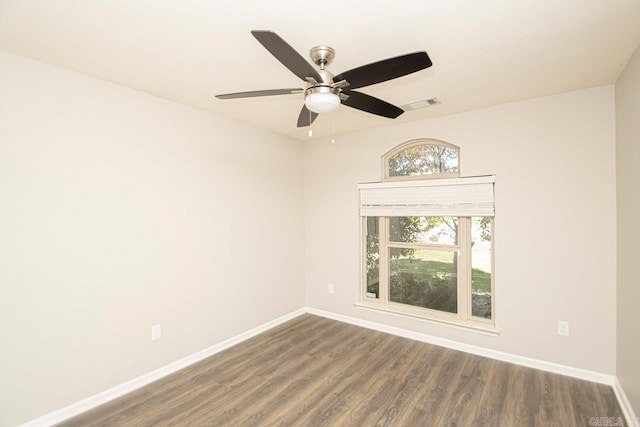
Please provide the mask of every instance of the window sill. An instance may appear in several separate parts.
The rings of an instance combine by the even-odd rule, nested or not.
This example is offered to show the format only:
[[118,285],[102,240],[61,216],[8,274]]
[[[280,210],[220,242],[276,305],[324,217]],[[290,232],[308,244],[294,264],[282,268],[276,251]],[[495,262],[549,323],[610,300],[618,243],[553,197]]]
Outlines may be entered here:
[[378,303],[357,302],[353,304],[358,308],[381,312],[401,317],[421,320],[426,322],[440,325],[444,325],[458,329],[464,330],[486,335],[495,336],[499,335],[500,332],[495,325],[471,322],[466,322],[462,320],[454,320],[431,317],[420,313],[408,312],[391,307],[382,305]]

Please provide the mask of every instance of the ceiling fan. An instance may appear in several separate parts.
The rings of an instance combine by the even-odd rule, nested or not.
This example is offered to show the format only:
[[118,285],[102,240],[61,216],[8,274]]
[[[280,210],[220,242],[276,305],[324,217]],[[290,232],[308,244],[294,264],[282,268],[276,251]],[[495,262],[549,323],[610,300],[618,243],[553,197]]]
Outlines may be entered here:
[[297,122],[297,127],[309,126],[317,118],[318,114],[333,111],[341,104],[376,115],[394,119],[403,113],[402,109],[375,97],[353,90],[403,76],[431,67],[432,63],[426,52],[417,52],[387,59],[359,67],[334,75],[324,68],[331,63],[335,55],[334,49],[324,45],[313,47],[310,51],[311,60],[321,69],[317,70],[279,36],[275,32],[252,30],[252,35],[277,59],[287,68],[307,84],[305,89],[299,88],[276,89],[223,94],[215,96],[220,99],[231,99],[277,95],[304,93],[305,100]]

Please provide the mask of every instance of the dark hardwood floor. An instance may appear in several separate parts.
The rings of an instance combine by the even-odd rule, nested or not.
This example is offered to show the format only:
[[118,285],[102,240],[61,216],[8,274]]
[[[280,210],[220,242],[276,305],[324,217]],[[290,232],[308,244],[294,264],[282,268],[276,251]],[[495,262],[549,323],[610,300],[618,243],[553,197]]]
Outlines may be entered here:
[[594,417],[624,418],[611,387],[511,364],[411,340],[310,315],[304,315],[109,403],[64,422],[61,426],[338,426],[589,426]]

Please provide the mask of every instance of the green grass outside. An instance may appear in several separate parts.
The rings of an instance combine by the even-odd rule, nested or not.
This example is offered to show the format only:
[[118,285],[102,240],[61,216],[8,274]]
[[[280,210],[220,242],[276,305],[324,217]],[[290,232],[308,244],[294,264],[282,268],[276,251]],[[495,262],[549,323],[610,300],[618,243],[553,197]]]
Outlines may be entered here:
[[[451,274],[452,264],[452,253],[444,251],[431,251],[419,250],[414,253],[414,258],[406,258],[398,259],[391,261],[398,266],[392,269],[399,272],[416,273],[421,275],[441,277],[446,277]],[[491,273],[478,269],[472,269],[472,292],[487,293],[491,293]]]

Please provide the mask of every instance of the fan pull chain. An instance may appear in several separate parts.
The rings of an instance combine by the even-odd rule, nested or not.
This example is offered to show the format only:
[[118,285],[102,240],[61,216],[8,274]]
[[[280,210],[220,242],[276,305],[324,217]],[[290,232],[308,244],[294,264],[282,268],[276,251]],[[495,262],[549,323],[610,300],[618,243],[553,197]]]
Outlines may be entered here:
[[313,136],[313,133],[311,125],[312,123],[311,114],[312,114],[310,110],[309,111],[309,125],[308,136],[311,137]]

